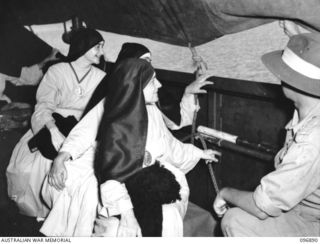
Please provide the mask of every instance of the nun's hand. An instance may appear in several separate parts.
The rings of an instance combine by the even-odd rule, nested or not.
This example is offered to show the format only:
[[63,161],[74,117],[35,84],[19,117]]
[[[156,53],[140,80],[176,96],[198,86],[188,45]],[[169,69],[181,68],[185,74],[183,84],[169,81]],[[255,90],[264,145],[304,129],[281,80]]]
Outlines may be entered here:
[[215,150],[209,149],[207,150],[203,150],[203,152],[202,159],[209,160],[209,162],[217,162],[219,161],[217,157],[218,155],[220,158],[221,154],[221,153]]
[[211,81],[207,81],[207,77],[208,78],[212,75],[208,75],[202,75],[199,77],[194,81],[188,85],[185,89],[185,95],[196,94],[207,93],[207,92],[203,87],[207,85],[213,85],[213,82]]
[[59,191],[63,189],[65,187],[65,183],[67,179],[67,170],[65,166],[65,162],[71,158],[71,155],[67,152],[59,152],[58,156],[55,158],[53,162],[50,170],[48,176],[48,181],[49,185],[50,185]]
[[141,237],[142,235],[140,227],[138,223],[134,214],[133,209],[131,209],[120,215],[121,216],[117,236],[122,237]]

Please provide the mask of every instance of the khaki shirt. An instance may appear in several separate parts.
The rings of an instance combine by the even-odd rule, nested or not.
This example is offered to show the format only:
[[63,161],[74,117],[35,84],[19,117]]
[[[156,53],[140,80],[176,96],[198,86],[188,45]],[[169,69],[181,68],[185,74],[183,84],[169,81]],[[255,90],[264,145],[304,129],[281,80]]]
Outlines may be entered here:
[[260,184],[256,189],[253,196],[256,204],[259,208],[271,216],[278,216],[284,211],[288,211],[296,207],[302,209],[303,215],[307,215],[320,220],[320,103],[314,107],[302,121],[298,122],[298,115],[297,111],[294,112],[293,119],[286,125],[287,134],[284,146],[278,153],[275,158],[275,170],[262,178]]

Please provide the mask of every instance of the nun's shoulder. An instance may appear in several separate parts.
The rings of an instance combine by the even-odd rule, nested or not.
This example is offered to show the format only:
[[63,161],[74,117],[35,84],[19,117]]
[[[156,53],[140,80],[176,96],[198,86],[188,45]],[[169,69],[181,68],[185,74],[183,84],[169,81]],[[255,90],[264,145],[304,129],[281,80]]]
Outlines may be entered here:
[[55,64],[50,67],[49,66],[48,72],[64,72],[68,69],[70,69],[69,63],[65,62],[62,62]]

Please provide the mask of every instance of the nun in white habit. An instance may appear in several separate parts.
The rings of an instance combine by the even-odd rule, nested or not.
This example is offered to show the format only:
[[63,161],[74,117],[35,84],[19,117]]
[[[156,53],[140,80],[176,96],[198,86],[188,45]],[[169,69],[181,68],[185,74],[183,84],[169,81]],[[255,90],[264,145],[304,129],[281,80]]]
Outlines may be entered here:
[[[81,117],[83,112],[96,87],[106,74],[106,73],[92,65],[99,63],[99,58],[103,53],[102,49],[104,42],[103,38],[96,30],[90,29],[83,29],[75,34],[72,38],[68,55],[68,62],[59,63],[50,67],[40,84],[36,94],[37,103],[31,119],[31,128],[20,140],[13,151],[7,171],[8,189],[8,195],[17,205],[21,214],[29,216],[45,218],[48,213],[48,208],[43,202],[40,197],[40,191],[45,177],[50,169],[52,161],[56,155],[70,127],[58,126],[57,121],[54,116],[57,115],[59,119],[65,117],[73,118],[75,124]],[[29,144],[32,138],[37,138],[35,145]]]

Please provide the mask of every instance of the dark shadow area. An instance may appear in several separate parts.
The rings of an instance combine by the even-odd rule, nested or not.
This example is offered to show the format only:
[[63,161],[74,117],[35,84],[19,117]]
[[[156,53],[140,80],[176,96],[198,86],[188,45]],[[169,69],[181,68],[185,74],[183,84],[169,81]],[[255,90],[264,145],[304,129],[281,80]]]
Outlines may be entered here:
[[35,237],[43,236],[39,231],[40,228],[42,224],[42,222],[38,222],[35,218],[22,215],[18,213],[18,209],[17,208],[13,202],[10,202],[7,206],[0,209],[0,213],[1,217],[0,222],[0,236],[37,236]]

